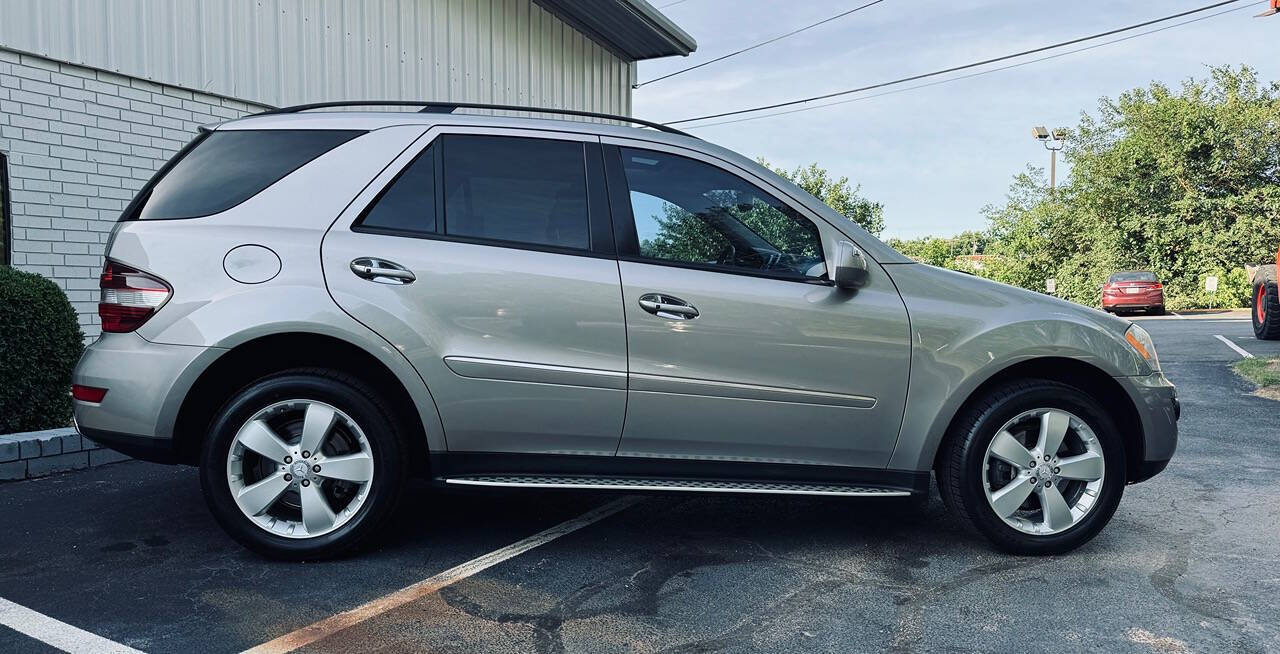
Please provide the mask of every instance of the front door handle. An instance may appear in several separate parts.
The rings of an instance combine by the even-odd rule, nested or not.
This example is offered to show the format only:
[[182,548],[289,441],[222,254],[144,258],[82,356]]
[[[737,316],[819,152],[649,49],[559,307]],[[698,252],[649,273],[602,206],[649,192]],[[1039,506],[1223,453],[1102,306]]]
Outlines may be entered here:
[[417,278],[412,272],[396,263],[371,257],[353,259],[349,267],[356,276],[378,283],[387,284],[409,284]]
[[681,299],[668,295],[656,293],[648,293],[639,298],[638,303],[644,310],[659,317],[671,320],[684,320],[696,318],[701,314],[696,308]]

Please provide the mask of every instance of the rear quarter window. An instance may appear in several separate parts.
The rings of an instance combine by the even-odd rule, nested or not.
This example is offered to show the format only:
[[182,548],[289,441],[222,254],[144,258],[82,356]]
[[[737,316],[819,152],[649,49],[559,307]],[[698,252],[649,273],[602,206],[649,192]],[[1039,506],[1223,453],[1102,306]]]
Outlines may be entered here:
[[199,138],[189,146],[148,185],[124,214],[123,219],[158,220],[202,217],[222,212],[240,204],[324,153],[364,133],[357,130],[229,130],[214,132]]

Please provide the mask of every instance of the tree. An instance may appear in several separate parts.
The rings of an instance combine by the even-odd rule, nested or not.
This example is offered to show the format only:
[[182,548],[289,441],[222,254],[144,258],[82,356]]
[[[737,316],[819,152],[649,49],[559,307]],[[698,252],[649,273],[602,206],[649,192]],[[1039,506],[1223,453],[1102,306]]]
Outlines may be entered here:
[[906,240],[893,238],[886,241],[889,245],[903,254],[917,261],[940,267],[953,268],[959,267],[955,258],[963,255],[986,254],[991,241],[990,233],[984,231],[965,231],[953,237],[938,237],[932,236]]
[[757,162],[801,188],[877,237],[884,230],[883,205],[859,196],[860,186],[851,186],[848,177],[832,178],[828,171],[811,162],[808,166],[800,166],[791,171],[771,165],[761,157]]
[[1071,166],[1071,179],[1049,195],[1037,170],[1016,176],[1005,204],[986,208],[993,243],[988,252],[998,256],[982,273],[1000,281],[1039,290],[1047,278],[1057,278],[1059,295],[1084,303],[1097,303],[1097,287],[1110,272],[1123,269],[1150,269],[1164,281],[1170,307],[1202,303],[1200,288],[1207,273],[1233,274],[1239,267],[1268,259],[1280,237],[1280,84],[1260,84],[1252,68],[1215,67],[1207,80],[1188,79],[1178,91],[1158,83],[1124,92],[1116,99],[1102,98],[1096,115],[1085,115],[1070,134],[1065,154]]

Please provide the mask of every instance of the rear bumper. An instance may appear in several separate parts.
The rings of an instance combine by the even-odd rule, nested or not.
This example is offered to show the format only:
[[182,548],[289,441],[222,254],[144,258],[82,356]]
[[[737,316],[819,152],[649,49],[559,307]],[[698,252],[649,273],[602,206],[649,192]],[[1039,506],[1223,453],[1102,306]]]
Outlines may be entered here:
[[1181,407],[1175,387],[1160,372],[1151,375],[1132,377],[1121,377],[1115,378],[1126,391],[1137,410],[1143,431],[1142,459],[1130,468],[1130,483],[1137,483],[1148,479],[1164,470],[1176,450],[1178,437],[1177,423],[1180,417]]
[[172,438],[153,438],[89,428],[76,424],[77,431],[83,436],[101,445],[136,459],[159,463],[178,463],[179,459]]
[[1129,296],[1131,297],[1104,298],[1101,306],[1105,309],[1143,309],[1164,306],[1164,297],[1155,298],[1139,297]]
[[105,333],[86,349],[73,374],[73,384],[108,389],[101,402],[94,403],[75,400],[74,405],[75,422],[80,433],[117,451],[145,460],[165,460],[172,449],[173,430],[182,401],[201,371],[223,351],[218,348],[154,344],[134,333],[122,334]]

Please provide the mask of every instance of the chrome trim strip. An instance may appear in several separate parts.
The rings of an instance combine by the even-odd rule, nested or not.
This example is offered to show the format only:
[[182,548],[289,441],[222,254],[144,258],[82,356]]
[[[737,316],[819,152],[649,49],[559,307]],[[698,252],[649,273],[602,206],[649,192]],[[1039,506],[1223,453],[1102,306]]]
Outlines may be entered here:
[[633,373],[630,376],[630,390],[663,393],[765,401],[824,405],[860,409],[872,409],[877,403],[877,399],[873,397],[749,384]]
[[445,479],[446,484],[497,487],[528,488],[548,488],[602,490],[702,492],[711,493],[741,493],[791,495],[879,497],[902,497],[911,495],[909,491],[887,490],[861,490],[839,491],[815,490],[786,490],[753,488],[722,488],[674,485],[616,484],[600,484],[565,482],[543,483],[510,482],[468,479]]
[[451,371],[462,377],[478,379],[590,387],[623,390],[627,388],[627,372],[616,371],[494,359],[460,356],[446,356],[444,361]]

